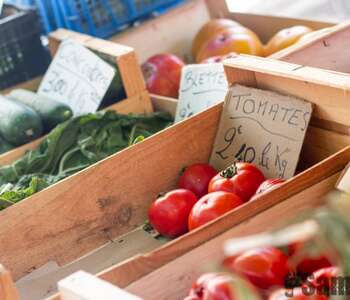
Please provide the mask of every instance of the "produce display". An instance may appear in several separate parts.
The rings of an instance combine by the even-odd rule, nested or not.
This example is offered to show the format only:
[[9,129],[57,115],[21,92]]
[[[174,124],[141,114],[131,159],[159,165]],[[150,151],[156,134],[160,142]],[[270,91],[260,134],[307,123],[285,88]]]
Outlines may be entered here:
[[2,142],[0,148],[0,154],[6,152],[11,149],[34,140],[41,136],[43,133],[47,133],[59,124],[69,119],[73,116],[72,110],[66,105],[51,99],[38,95],[35,93],[22,89],[17,89],[5,96],[0,96],[0,137]]
[[[277,24],[266,25],[268,32],[257,35],[264,18],[255,23],[239,17],[243,24],[255,24],[255,31],[231,19],[232,13],[222,11],[221,4],[193,1],[189,7],[197,16],[192,28],[183,36],[171,30],[170,43],[156,49],[179,53],[157,53],[149,57],[140,68],[135,54],[139,53],[143,62],[155,49],[135,49],[113,44],[119,37],[112,37],[109,42],[77,33],[56,32],[49,37],[50,49],[56,49],[66,37],[72,37],[65,54],[73,56],[78,70],[69,70],[61,63],[62,71],[56,79],[65,83],[69,102],[75,104],[83,102],[94,112],[115,103],[116,98],[125,99],[117,109],[141,113],[122,114],[114,110],[106,110],[77,116],[68,105],[26,89],[14,89],[0,96],[0,155],[43,137],[36,142],[1,157],[0,174],[0,211],[3,217],[3,228],[0,232],[1,261],[14,275],[21,293],[27,293],[29,282],[33,281],[33,294],[42,293],[51,298],[52,285],[76,268],[83,268],[112,283],[108,288],[118,284],[131,293],[140,291],[141,300],[157,299],[212,300],[349,300],[350,256],[350,207],[348,194],[332,190],[339,175],[349,161],[350,151],[342,151],[331,159],[313,166],[340,146],[326,148],[319,146],[335,124],[348,127],[342,115],[338,124],[337,105],[346,101],[339,96],[345,87],[334,84],[345,79],[346,74],[331,79],[329,85],[322,70],[300,68],[305,65],[287,57],[285,50],[276,56],[289,63],[264,59],[286,48],[316,36],[317,32],[307,26],[300,25],[283,28],[282,24],[298,23],[290,20]],[[166,42],[166,34],[175,17],[169,15],[161,21],[152,20],[145,32],[153,30]],[[120,38],[142,47],[144,31],[135,27]],[[75,175],[71,184],[97,178],[95,187],[67,189],[61,181]],[[174,122],[173,113],[181,122],[159,135],[112,158],[107,158],[171,126]],[[80,55],[84,46],[114,67],[115,75],[101,61]],[[303,135],[297,138],[300,107],[310,107],[304,115]],[[155,289],[167,289],[159,284],[163,276],[175,284],[167,295]],[[319,88],[338,98],[336,105],[329,105],[326,96],[313,92]],[[332,139],[343,146],[348,140],[346,133],[337,132]],[[179,99],[181,76],[185,66],[188,89],[181,82],[181,99],[179,103],[165,97]],[[226,78],[221,64],[230,57],[232,64],[225,65]],[[52,261],[58,266],[48,272],[46,268]],[[226,95],[225,104],[213,101]],[[59,283],[59,298],[65,298]],[[177,12],[189,17],[185,8]],[[244,150],[246,154],[250,148],[252,155],[238,155]],[[282,122],[275,114],[285,113]],[[323,26],[306,21],[317,29]],[[275,229],[280,219],[284,227]],[[288,130],[280,126],[283,122],[288,123]],[[190,119],[184,118],[208,109]],[[36,194],[31,200],[14,205]],[[149,40],[153,47],[158,38]],[[328,41],[322,40],[323,47],[328,47]],[[277,188],[276,194],[264,195]],[[219,155],[223,144],[225,156]],[[202,64],[192,68],[185,64]],[[181,24],[181,30],[192,24]],[[20,86],[34,87],[28,82]],[[121,165],[126,172],[120,176]],[[164,97],[149,97],[149,93]],[[249,231],[257,235],[246,237]],[[18,239],[23,247],[18,251]],[[59,182],[47,191],[38,193]],[[244,105],[240,114],[239,103]],[[277,127],[284,132],[274,132]],[[7,244],[10,229],[12,234]]]
[[[199,31],[193,39],[191,53],[192,59],[187,62],[200,64],[207,63],[217,63],[235,54],[246,54],[265,57],[284,49],[313,33],[312,29],[306,26],[300,25],[283,29],[273,35],[269,41],[264,45],[256,33],[235,21],[223,18],[208,21]],[[143,64],[142,68],[146,83],[147,88],[150,92],[155,94],[174,98],[178,98],[181,75],[181,69],[185,64],[183,60],[173,54],[167,53],[161,53],[151,57]]]
[[[271,246],[249,247],[224,259],[217,271],[203,274],[194,282],[185,300],[206,300],[210,299],[221,300],[265,299],[270,300],[307,300],[348,299],[349,254],[348,248],[350,224],[347,215],[349,209],[348,196],[344,198],[332,198],[328,206],[319,208],[313,213],[306,215],[306,222],[298,224],[305,225],[312,223],[313,228],[317,228],[313,234],[303,235],[304,231],[299,232],[299,242],[293,242],[286,247],[284,242],[278,240],[296,239],[297,231],[284,231],[284,235],[274,239],[275,243],[280,243],[280,246]],[[242,245],[248,241],[241,240]],[[272,236],[279,231],[269,234]],[[256,237],[254,239],[259,243]]]
[[189,166],[184,169],[177,183],[178,189],[173,190],[165,194],[161,194],[152,204],[149,210],[149,223],[162,235],[169,238],[174,238],[193,230],[207,223],[244,204],[245,202],[256,199],[259,195],[283,184],[284,180],[280,179],[268,179],[267,181],[261,171],[253,164],[241,162],[237,162],[218,173],[211,165],[202,163],[194,164]]
[[113,111],[107,111],[75,117],[59,125],[49,133],[35,150],[29,151],[22,157],[11,164],[0,167],[0,209],[3,209],[89,166],[123,149],[144,139],[172,124],[172,118],[166,113],[158,112],[147,115],[121,115]]

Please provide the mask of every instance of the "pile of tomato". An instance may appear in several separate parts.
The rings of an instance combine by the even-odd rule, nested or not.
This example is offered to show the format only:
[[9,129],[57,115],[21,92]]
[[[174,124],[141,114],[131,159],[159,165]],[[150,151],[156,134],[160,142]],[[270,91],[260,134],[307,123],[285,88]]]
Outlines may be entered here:
[[162,235],[170,238],[174,238],[193,230],[217,218],[249,201],[254,200],[257,194],[260,194],[278,185],[283,183],[283,179],[272,179],[266,180],[262,172],[253,164],[241,162],[237,162],[226,169],[219,173],[210,164],[195,164],[185,168],[177,183],[178,188],[160,196],[153,202],[149,210],[149,220],[152,226]]
[[[243,299],[260,300],[304,300],[308,299],[321,300],[327,300],[332,286],[332,280],[338,276],[340,272],[338,268],[333,265],[327,255],[323,253],[311,256],[305,255],[305,249],[308,242],[301,241],[290,245],[285,250],[274,247],[264,247],[245,251],[237,255],[226,258],[222,263],[223,272],[215,273],[207,273],[201,276],[193,285],[186,300],[239,300]],[[201,163],[192,165],[184,169],[177,183],[178,188],[159,196],[152,204],[149,210],[149,219],[152,226],[162,235],[169,238],[174,238],[197,228],[250,201],[255,201],[259,195],[268,191],[284,183],[282,179],[266,179],[261,171],[253,164],[241,162],[237,162],[219,173],[210,165]]]
[[184,300],[241,300],[245,299],[254,300],[259,300],[263,299],[272,300],[327,300],[335,287],[333,279],[338,277],[340,272],[338,268],[332,265],[330,261],[325,254],[320,254],[312,257],[303,255],[305,243],[301,242],[289,246],[288,251],[282,251],[281,249],[273,247],[264,247],[245,251],[238,255],[227,258],[221,263],[226,272],[216,273],[207,273],[198,278],[193,284],[188,296]]

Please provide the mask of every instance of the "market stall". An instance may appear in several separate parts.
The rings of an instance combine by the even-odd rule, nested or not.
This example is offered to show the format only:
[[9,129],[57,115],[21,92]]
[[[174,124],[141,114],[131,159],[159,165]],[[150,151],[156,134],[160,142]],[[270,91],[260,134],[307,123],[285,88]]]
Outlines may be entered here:
[[[84,33],[61,29],[49,33],[48,40],[52,61],[45,71],[0,91],[0,149],[5,149],[0,156],[0,261],[0,298],[5,300],[64,299],[110,299],[101,291],[107,289],[112,297],[127,299],[202,299],[191,286],[207,269],[201,262],[210,261],[219,266],[223,256],[223,244],[226,240],[265,232],[279,228],[314,209],[327,205],[330,192],[337,188],[346,194],[348,185],[347,166],[350,161],[349,106],[350,77],[347,56],[341,54],[348,44],[349,25],[230,12],[224,1],[207,1],[191,0],[166,10],[156,10],[161,15],[137,24],[130,20],[126,29],[106,18],[106,23],[83,23],[94,9],[117,11],[91,3],[85,8],[79,24],[74,25],[59,7],[51,6],[63,17],[61,25]],[[276,268],[272,275],[282,274],[278,281],[268,286],[268,292],[253,288],[253,299],[271,299],[273,290],[290,288],[285,284],[287,274]],[[230,290],[230,299],[249,299]],[[347,269],[340,258],[337,263],[347,276]],[[250,282],[248,274],[237,274]],[[331,299],[322,294],[321,300]]]

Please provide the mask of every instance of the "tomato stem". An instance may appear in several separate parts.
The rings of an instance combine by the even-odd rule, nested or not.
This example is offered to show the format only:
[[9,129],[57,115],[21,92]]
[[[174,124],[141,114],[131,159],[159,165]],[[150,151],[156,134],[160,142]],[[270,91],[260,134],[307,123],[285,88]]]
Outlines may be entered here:
[[221,172],[220,173],[221,176],[225,178],[229,179],[233,177],[237,174],[237,169],[236,164],[233,164],[231,165]]

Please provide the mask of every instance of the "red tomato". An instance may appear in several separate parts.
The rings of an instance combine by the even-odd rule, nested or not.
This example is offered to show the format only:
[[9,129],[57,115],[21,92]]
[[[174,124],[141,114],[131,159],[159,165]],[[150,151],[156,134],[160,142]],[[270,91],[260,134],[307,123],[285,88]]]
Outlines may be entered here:
[[[311,256],[305,257],[301,257],[302,259],[297,262],[297,264],[296,268],[299,274],[304,278],[305,278],[310,275],[315,271],[319,269],[328,267],[332,266],[332,264],[326,255],[319,255],[321,256],[313,257],[309,257]],[[290,256],[299,255],[303,251],[304,247],[304,242],[299,242],[289,245],[289,252]]]
[[225,264],[229,270],[245,277],[253,284],[257,287],[263,289],[268,289],[275,286],[283,286],[285,282],[285,279],[289,272],[288,261],[288,257],[279,249],[271,247],[266,247],[246,251],[232,259],[230,264]]
[[285,182],[285,180],[280,178],[277,178],[273,179],[268,179],[266,180],[261,184],[256,192],[256,195],[264,193],[271,190],[271,189],[275,188],[279,186]]
[[227,212],[232,210],[237,207],[243,204],[242,200],[237,196],[231,193],[225,192],[216,192],[205,195],[201,198],[193,207],[188,220],[188,225],[190,231],[195,229],[219,217]]
[[163,196],[155,200],[151,206],[149,210],[149,220],[153,227],[162,235],[167,237],[172,238],[182,235],[188,231],[188,218],[192,208],[197,201],[198,200],[194,193],[188,190],[182,189],[178,189],[167,193]]
[[316,295],[309,295],[306,293],[300,288],[296,288],[292,289],[281,289],[276,291],[269,296],[268,300],[326,300],[329,298],[328,297],[320,295],[314,294]]
[[196,194],[199,198],[207,194],[208,190],[208,185],[210,181],[217,173],[217,172],[211,165],[207,164],[194,164],[185,168],[183,173],[180,177],[178,183],[179,188],[187,189],[191,191]]
[[[331,290],[332,286],[336,291],[338,287],[343,286],[344,288],[346,287],[346,283],[343,285],[338,285],[331,279],[337,279],[340,274],[340,269],[337,267],[329,267],[327,268],[323,268],[316,271],[309,277],[307,279],[305,283],[304,288],[309,288],[309,290],[315,294],[324,295],[328,295]],[[343,277],[339,277],[340,279]]]
[[223,273],[209,273],[201,276],[193,285],[190,291],[189,296],[184,300],[243,300],[250,299],[259,300],[260,298],[254,287],[240,278]]
[[245,202],[249,201],[256,192],[261,183],[265,180],[265,178],[261,171],[253,164],[241,162],[237,162],[223,171],[217,175],[210,181],[208,189],[209,193],[217,191],[223,191],[232,193],[238,196]]
[[178,57],[174,55],[170,54],[158,54],[148,59],[142,66],[142,71],[144,75],[148,91],[152,93],[169,97],[178,98],[179,87],[180,83],[182,67],[186,64]]

